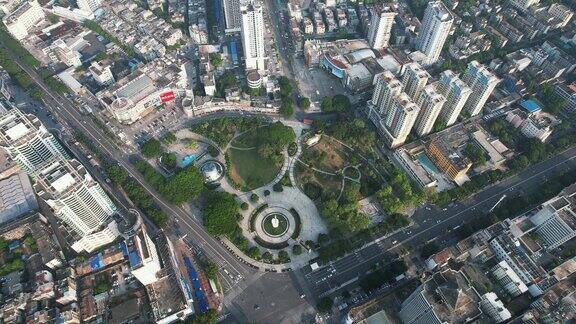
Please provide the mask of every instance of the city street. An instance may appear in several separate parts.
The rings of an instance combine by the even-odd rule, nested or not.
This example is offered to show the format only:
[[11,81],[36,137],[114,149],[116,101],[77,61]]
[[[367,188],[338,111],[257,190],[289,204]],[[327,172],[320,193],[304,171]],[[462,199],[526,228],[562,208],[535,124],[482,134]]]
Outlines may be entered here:
[[223,269],[233,274],[235,278],[242,279],[255,273],[256,270],[243,263],[222,246],[223,245],[205,231],[203,227],[193,215],[187,213],[180,207],[175,207],[168,204],[143,180],[139,173],[132,166],[128,161],[128,156],[124,153],[124,149],[119,147],[112,141],[107,139],[103,133],[99,128],[94,126],[93,122],[89,116],[81,115],[68,99],[55,93],[48,89],[36,73],[23,64],[19,64],[47,94],[44,99],[48,105],[47,108],[51,109],[65,120],[73,128],[82,132],[92,140],[99,148],[102,152],[118,162],[121,165],[150,193],[161,208],[170,215],[177,217],[185,232],[190,234],[191,239],[193,237],[196,244],[203,248],[209,257],[219,264]]
[[[547,179],[564,171],[576,169],[576,148],[572,148],[555,157],[528,168],[524,172],[485,189],[464,202],[442,209],[431,206],[421,206],[412,217],[414,225],[385,239],[374,241],[363,248],[317,270],[311,271],[310,267],[305,267],[299,271],[300,276],[305,281],[308,291],[318,298],[332,293],[349,284],[355,283],[359,277],[371,269],[379,262],[390,262],[393,258],[389,251],[401,246],[416,251],[426,243],[433,240],[441,247],[453,244],[456,237],[451,231],[465,222],[480,217],[485,217],[485,213],[494,206],[503,195],[511,196],[517,193],[530,193],[539,190],[539,185]],[[445,236],[453,241],[448,241]]]
[[[308,309],[315,298],[327,295],[353,283],[380,262],[387,262],[395,257],[388,251],[401,245],[415,250],[427,242],[443,236],[448,231],[467,220],[483,216],[485,211],[491,208],[505,193],[509,196],[515,192],[530,192],[537,189],[539,184],[547,178],[564,170],[571,170],[575,168],[576,148],[567,151],[551,159],[531,167],[518,175],[487,188],[465,202],[443,209],[425,206],[418,209],[413,217],[414,226],[385,239],[375,241],[363,248],[313,272],[308,266],[289,276],[285,274],[264,274],[244,263],[226,249],[221,243],[206,232],[197,217],[187,212],[182,208],[169,205],[143,179],[128,161],[129,155],[124,147],[119,147],[104,134],[103,130],[95,125],[91,116],[84,115],[66,98],[49,90],[36,73],[23,64],[19,64],[39,85],[47,94],[44,99],[50,112],[38,116],[52,128],[60,128],[53,120],[55,116],[66,124],[69,130],[74,129],[82,132],[96,144],[103,153],[123,166],[154,198],[156,202],[165,212],[174,217],[183,235],[220,266],[223,286],[227,295],[224,301],[226,308],[230,310],[234,318],[240,321],[244,318],[250,321],[269,318],[264,311],[268,308],[273,309],[275,314],[291,314],[294,309]],[[306,298],[291,299],[292,303],[250,306],[244,297],[256,291],[262,295],[264,300],[278,292],[276,285],[280,279],[285,294],[293,296],[305,295]]]

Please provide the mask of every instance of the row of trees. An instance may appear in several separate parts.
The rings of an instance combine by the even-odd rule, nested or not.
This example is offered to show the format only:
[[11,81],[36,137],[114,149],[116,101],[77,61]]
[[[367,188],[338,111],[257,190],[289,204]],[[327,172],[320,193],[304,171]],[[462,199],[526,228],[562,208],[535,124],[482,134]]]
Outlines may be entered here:
[[194,166],[190,166],[178,170],[173,176],[166,178],[147,162],[143,160],[136,160],[133,164],[143,176],[145,180],[173,204],[180,205],[188,200],[192,198],[197,198],[203,190],[204,184],[203,174]]
[[368,293],[376,290],[386,283],[392,283],[396,277],[406,272],[408,268],[403,259],[398,259],[369,274],[362,278],[359,283],[361,288]]
[[[35,69],[40,66],[40,62],[35,59],[25,48],[21,46],[19,42],[12,38],[4,29],[0,29],[0,64],[8,73],[16,84],[26,90],[31,97],[37,100],[41,99],[43,95],[42,90],[36,85],[28,74],[12,59],[11,55],[15,56],[17,59],[30,68]],[[68,91],[68,89],[62,82],[58,80],[47,70],[41,70],[39,74],[47,86],[52,90],[61,93]]]
[[163,228],[167,225],[168,219],[168,215],[161,210],[154,202],[152,197],[135,179],[131,178],[126,170],[118,164],[111,164],[106,167],[106,172],[110,180],[116,185],[123,189],[130,199],[135,205],[137,207],[148,216],[148,218],[154,222],[156,226]]
[[280,113],[283,117],[288,118],[293,115],[294,109],[294,101],[292,97],[293,88],[292,83],[287,77],[281,76],[278,81],[279,81],[280,90],[279,92],[282,103],[280,109]]

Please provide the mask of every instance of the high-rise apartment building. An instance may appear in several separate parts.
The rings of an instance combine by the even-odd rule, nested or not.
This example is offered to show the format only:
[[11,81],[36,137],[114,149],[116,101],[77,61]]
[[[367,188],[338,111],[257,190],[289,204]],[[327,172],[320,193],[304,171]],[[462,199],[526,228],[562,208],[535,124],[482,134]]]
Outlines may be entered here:
[[384,48],[388,47],[389,41],[391,35],[391,31],[394,21],[396,14],[390,6],[382,6],[376,8],[371,18],[370,22],[370,26],[368,32],[368,40],[369,44],[373,49],[380,50]]
[[56,139],[43,125],[36,116],[24,114],[19,110],[14,108],[9,111],[0,115],[0,147],[4,148],[10,157],[20,165],[22,169],[28,173],[34,172],[45,161],[57,156],[69,157],[67,153]]
[[264,26],[262,5],[254,1],[242,7],[242,26],[241,30],[244,52],[246,70],[254,70],[263,71],[266,69],[265,65],[266,53],[265,55],[264,34]]
[[70,234],[74,236],[75,243],[71,247],[78,252],[85,251],[90,252],[101,246],[113,242],[119,234],[115,221],[109,222],[116,211],[116,206],[100,186],[77,160],[64,160],[61,156],[47,161],[31,176],[36,180],[34,186],[37,193],[53,210],[55,215],[65,226]]
[[404,73],[402,81],[403,87],[403,91],[415,102],[417,102],[420,94],[426,85],[431,75],[425,70],[416,62],[412,62],[405,65],[403,69]]
[[402,85],[390,71],[385,71],[376,75],[374,81],[374,89],[372,98],[369,104],[370,107],[369,116],[376,124],[375,118],[378,120],[390,105],[392,98],[400,94],[402,89]]
[[472,91],[452,70],[446,70],[440,74],[440,79],[438,85],[440,93],[445,97],[446,101],[443,106],[440,116],[447,126],[453,125],[457,120]]
[[100,7],[102,0],[77,0],[77,4],[79,9],[89,12],[93,12],[100,8]]
[[445,42],[450,32],[453,22],[453,17],[442,1],[430,1],[427,6],[419,33],[416,42],[416,48],[425,54],[426,58],[423,62],[424,65],[430,65],[436,63],[438,60]]
[[227,33],[232,33],[241,31],[242,23],[241,0],[223,0],[224,14],[225,14],[226,30]]
[[385,138],[385,142],[389,145],[390,148],[395,148],[405,143],[406,140],[415,122],[419,112],[419,107],[410,99],[408,95],[404,93],[400,93],[400,95],[393,97],[387,111],[384,114],[384,129],[381,130]]
[[416,120],[414,128],[417,135],[422,136],[430,134],[438,116],[446,100],[440,93],[438,93],[433,85],[428,85],[423,90],[417,102],[420,108],[420,111]]
[[464,107],[465,111],[471,116],[476,116],[481,112],[486,102],[500,80],[483,65],[476,61],[473,61],[468,64],[468,67],[463,77],[463,81],[473,90]]

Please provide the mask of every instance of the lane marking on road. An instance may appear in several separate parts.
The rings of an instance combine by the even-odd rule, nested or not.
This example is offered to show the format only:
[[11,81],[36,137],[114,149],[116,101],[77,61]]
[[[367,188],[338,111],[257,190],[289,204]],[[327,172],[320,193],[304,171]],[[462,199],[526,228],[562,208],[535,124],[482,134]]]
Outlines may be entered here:
[[[416,233],[410,237],[392,246],[388,249],[391,249],[410,241],[421,234],[427,232],[432,229],[437,227],[455,218],[465,212],[472,210],[488,201],[493,199],[501,195],[506,192],[512,187],[516,187],[521,185],[553,169],[569,161],[576,159],[576,156],[572,156],[555,164],[516,183],[512,186],[508,188],[505,188],[497,193],[475,204],[470,206],[463,210],[451,216],[436,224],[421,231]],[[559,155],[563,154],[570,149],[568,149]],[[543,161],[543,163],[547,161]]]
[[[142,183],[128,165],[122,160],[117,161],[124,166],[124,167],[137,182],[144,187],[145,190],[155,198],[162,205],[169,210],[175,215],[181,216],[176,212],[169,206],[160,199],[152,192],[151,192],[143,182]],[[64,111],[94,140],[97,139],[86,127],[86,124],[79,121],[73,114],[68,111],[68,106],[61,104],[64,109],[61,111]],[[47,89],[45,85],[40,82],[36,81],[36,82],[52,99],[56,104],[56,108],[60,104],[57,98]],[[213,251],[217,255],[227,262],[230,267],[239,274],[242,274],[238,269],[231,264],[224,258],[222,254],[217,251],[211,244],[207,244]],[[184,223],[197,235],[199,239],[207,243],[210,243],[205,239],[190,225],[183,219]],[[97,142],[98,145],[108,153],[112,157],[116,156],[107,148],[101,144],[102,143]],[[90,126],[93,131],[101,136],[100,131],[96,130],[91,124]],[[21,64],[17,62],[17,63],[22,69],[26,71],[26,70]],[[29,76],[30,75],[34,80],[35,78],[32,73],[28,72]]]

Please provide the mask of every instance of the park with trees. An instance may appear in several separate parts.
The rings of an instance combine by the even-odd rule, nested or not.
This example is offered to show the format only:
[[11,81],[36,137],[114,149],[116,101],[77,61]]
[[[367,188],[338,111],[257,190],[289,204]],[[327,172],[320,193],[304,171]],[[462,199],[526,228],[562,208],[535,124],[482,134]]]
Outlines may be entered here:
[[293,129],[279,122],[256,128],[234,138],[229,147],[226,154],[230,162],[228,173],[231,181],[244,191],[248,191],[262,186],[274,179],[279,172],[284,161],[284,153],[287,146],[295,140],[295,135]]

